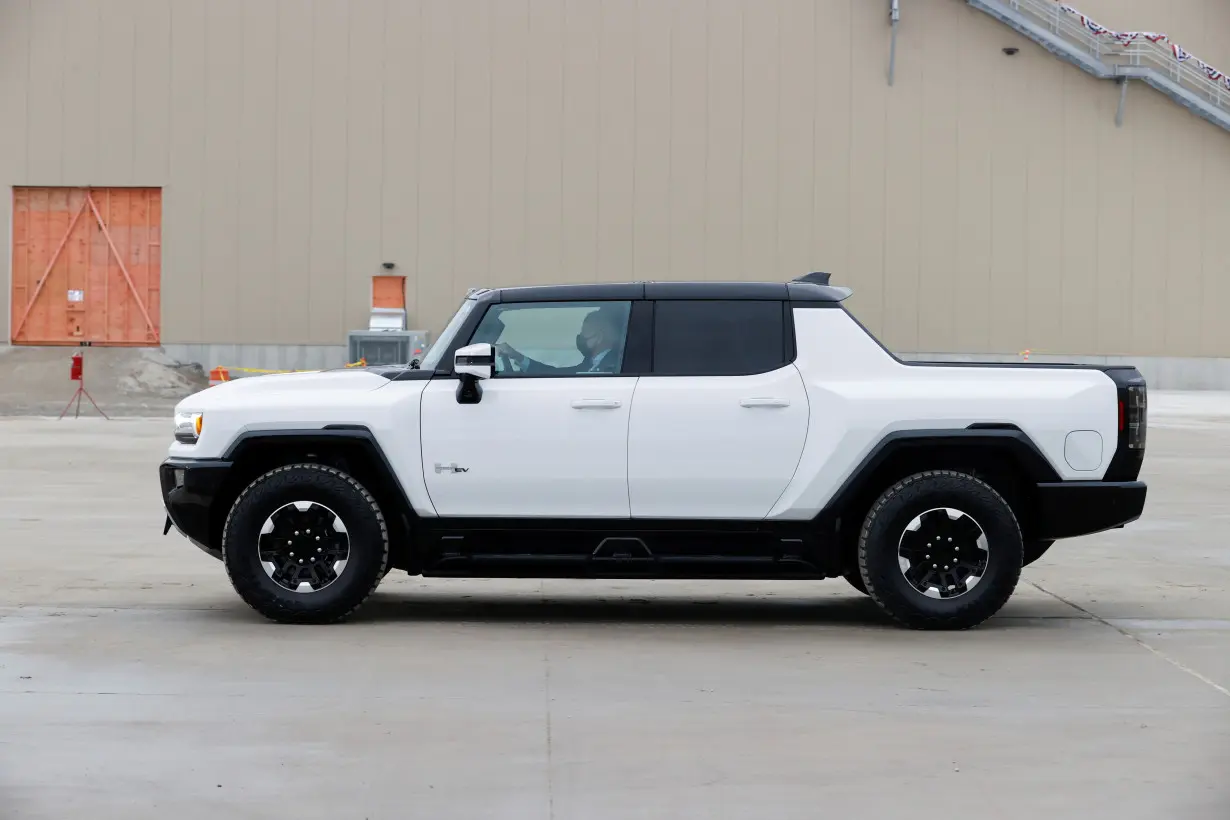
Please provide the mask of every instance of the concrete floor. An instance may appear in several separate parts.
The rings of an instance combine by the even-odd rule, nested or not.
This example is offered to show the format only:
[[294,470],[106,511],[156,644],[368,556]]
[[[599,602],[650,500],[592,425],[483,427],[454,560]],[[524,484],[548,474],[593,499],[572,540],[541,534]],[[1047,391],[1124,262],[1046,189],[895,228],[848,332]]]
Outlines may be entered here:
[[280,627],[261,620],[233,595],[221,566],[173,533],[165,537],[155,471],[171,432],[168,421],[0,419],[0,503],[5,571],[0,586],[0,818],[357,818],[755,818],[1144,818],[1224,819],[1230,815],[1230,503],[1230,400],[1153,395],[1145,477],[1152,486],[1145,518],[1125,530],[1063,543],[1032,568],[1002,616],[967,634],[923,634],[895,629],[845,583],[664,583],[432,581],[391,576],[354,622],[327,628]]

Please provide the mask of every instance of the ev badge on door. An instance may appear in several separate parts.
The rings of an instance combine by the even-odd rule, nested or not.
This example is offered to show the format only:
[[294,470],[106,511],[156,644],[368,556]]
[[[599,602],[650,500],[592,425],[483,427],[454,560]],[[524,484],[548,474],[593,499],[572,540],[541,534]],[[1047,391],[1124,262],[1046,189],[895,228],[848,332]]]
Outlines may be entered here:
[[468,467],[460,467],[454,463],[446,465],[442,465],[439,463],[434,463],[435,473],[440,474],[445,472],[460,473],[468,472]]

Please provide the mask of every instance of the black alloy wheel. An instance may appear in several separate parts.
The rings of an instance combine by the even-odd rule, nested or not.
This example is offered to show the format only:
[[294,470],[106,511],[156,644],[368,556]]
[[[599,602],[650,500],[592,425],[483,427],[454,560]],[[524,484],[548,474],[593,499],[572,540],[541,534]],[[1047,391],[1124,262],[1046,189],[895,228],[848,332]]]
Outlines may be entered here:
[[998,612],[1015,591],[1023,563],[1023,544],[1020,529],[1011,506],[990,485],[971,475],[948,469],[913,474],[895,483],[878,498],[867,515],[860,533],[858,554],[860,574],[870,596],[889,616],[906,627],[918,629],[966,629],[980,624]]
[[326,624],[342,620],[358,609],[377,587],[389,567],[389,535],[384,515],[371,494],[357,480],[340,470],[316,462],[281,466],[260,476],[245,488],[232,506],[223,530],[223,561],[234,589],[247,604],[268,619],[282,623]]

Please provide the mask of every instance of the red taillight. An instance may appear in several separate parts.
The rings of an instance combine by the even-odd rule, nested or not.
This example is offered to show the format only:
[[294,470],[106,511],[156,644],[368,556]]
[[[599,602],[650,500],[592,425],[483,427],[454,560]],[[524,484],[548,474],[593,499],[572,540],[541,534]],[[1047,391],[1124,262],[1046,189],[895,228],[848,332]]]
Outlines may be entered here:
[[1119,400],[1118,405],[1118,428],[1121,433],[1125,427],[1125,403],[1123,400]]

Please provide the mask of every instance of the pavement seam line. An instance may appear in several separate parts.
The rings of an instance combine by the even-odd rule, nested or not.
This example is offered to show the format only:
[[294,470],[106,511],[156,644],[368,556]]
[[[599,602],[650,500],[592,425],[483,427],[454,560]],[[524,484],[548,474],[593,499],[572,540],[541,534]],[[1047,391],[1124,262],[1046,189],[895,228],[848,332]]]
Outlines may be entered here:
[[1049,590],[1037,583],[1030,581],[1029,583],[1040,591],[1073,608],[1094,620],[1112,629],[1133,641],[1154,655],[1183,672],[1212,688],[1226,697],[1230,697],[1230,690],[1144,641],[1138,636],[1097,615],[1060,595]]

